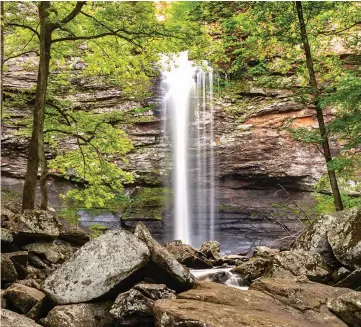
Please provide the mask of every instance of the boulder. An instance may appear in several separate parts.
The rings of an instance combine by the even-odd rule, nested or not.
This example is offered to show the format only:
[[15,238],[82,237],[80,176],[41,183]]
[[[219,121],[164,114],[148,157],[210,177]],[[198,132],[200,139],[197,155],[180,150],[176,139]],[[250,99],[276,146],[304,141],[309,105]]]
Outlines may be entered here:
[[[154,305],[155,325],[158,327],[172,327],[176,326],[189,327],[247,327],[251,326],[264,327],[278,327],[282,326],[293,327],[318,327],[325,326],[326,321],[322,315],[307,315],[291,307],[286,307],[281,304],[271,296],[255,290],[248,291],[244,291],[234,288],[210,282],[201,282],[195,286],[192,290],[179,294],[177,300],[162,300],[156,301]],[[332,318],[329,325],[335,327],[347,327],[344,323],[329,313]]]
[[260,257],[269,258],[274,256],[280,252],[278,249],[272,249],[268,247],[264,246],[257,246],[254,251],[254,256],[256,257]]
[[173,241],[165,244],[165,249],[175,257],[177,261],[189,268],[196,269],[205,269],[212,268],[213,266],[210,260],[209,261],[203,253],[196,250],[189,245],[184,244],[180,241]]
[[361,291],[361,269],[356,269],[355,271],[351,272],[346,276],[342,279],[338,281],[335,285],[335,286],[340,287],[344,287],[356,290]]
[[241,264],[232,269],[231,272],[237,274],[249,285],[256,279],[264,275],[266,272],[271,262],[271,258],[261,257],[253,257],[248,261]]
[[338,260],[340,262],[351,269],[361,268],[361,208],[353,208],[353,209],[341,212],[336,214],[337,223],[335,223],[333,227],[327,234],[329,243],[335,256]]
[[12,243],[13,241],[13,234],[10,230],[3,228],[0,229],[1,244],[4,245],[2,244]]
[[316,252],[320,254],[326,264],[335,269],[338,269],[342,263],[351,268],[355,268],[360,267],[361,261],[361,208],[354,208],[349,210],[345,210],[337,213],[323,216],[316,221],[298,238],[293,247],[295,249],[301,249]]
[[83,245],[90,240],[90,236],[89,233],[79,226],[74,224],[64,223],[60,231],[60,233],[59,238],[76,244]]
[[29,318],[14,312],[6,309],[2,309],[1,312],[1,320],[2,326],[7,327],[41,327],[41,326],[31,319]]
[[17,272],[13,263],[6,255],[2,254],[1,257],[1,281],[4,282],[14,282],[18,277],[18,276]]
[[222,257],[222,260],[224,264],[229,265],[237,265],[241,264],[241,263],[249,260],[249,258],[241,255],[236,255],[232,254],[234,255],[226,255]]
[[45,297],[46,297],[44,293],[36,289],[23,285],[16,283],[14,283],[6,290],[5,297],[7,300],[8,306],[15,310],[24,314],[29,314],[33,318],[37,318],[41,312],[41,308],[45,301]]
[[146,274],[158,282],[166,284],[170,288],[177,291],[183,291],[192,288],[196,281],[195,277],[189,272],[189,270],[180,264],[173,255],[168,252],[167,249],[162,246],[156,241],[152,237],[147,228],[142,224],[138,222],[134,235],[137,237],[147,245],[151,254],[151,260],[154,265],[149,265]]
[[223,262],[222,258],[220,254],[220,243],[217,241],[207,241],[202,244],[200,248],[200,252],[204,254],[208,260],[215,261],[216,265],[221,265]]
[[41,239],[53,239],[59,236],[59,231],[61,226],[55,217],[53,213],[49,211],[39,210],[25,210],[23,214],[19,217],[18,233],[18,237],[21,239],[25,238],[26,239]]
[[41,259],[45,259],[49,264],[62,263],[69,259],[73,255],[77,248],[73,247],[66,242],[59,240],[51,242],[45,242],[33,243],[29,244],[24,247],[28,251],[30,255],[38,255]]
[[343,321],[350,327],[361,327],[361,292],[356,292],[354,291],[343,294],[338,297],[333,299],[329,299],[327,302],[327,306],[331,312],[332,312]]
[[106,302],[86,303],[56,306],[52,309],[45,318],[41,320],[42,325],[46,327],[106,327],[115,326],[115,321],[109,311],[113,302],[107,301]]
[[117,320],[119,324],[129,326],[154,326],[153,321],[153,306],[155,301],[161,299],[176,299],[175,292],[169,289],[163,284],[150,284],[142,283],[137,285],[127,292],[121,294],[117,297],[113,306],[110,312]]
[[11,230],[13,229],[14,222],[15,222],[17,217],[15,213],[14,213],[8,209],[2,206],[1,209],[1,227],[4,228]]
[[26,251],[15,251],[17,252],[12,252],[4,254],[6,256],[12,261],[18,275],[18,279],[23,279],[25,278],[27,274],[28,256],[28,252]]
[[46,279],[43,285],[43,289],[55,303],[62,304],[86,302],[104,295],[123,282],[126,283],[126,279],[136,272],[148,262],[150,258],[150,253],[146,245],[131,233],[123,230],[112,230],[97,238],[87,243],[76,252],[71,259],[67,261],[58,269]]
[[301,250],[295,250],[291,251],[284,251],[279,253],[274,256],[265,276],[276,278],[291,278],[295,276],[305,276],[312,281],[321,282],[326,282],[331,279],[331,272],[327,265],[324,263],[320,254]]

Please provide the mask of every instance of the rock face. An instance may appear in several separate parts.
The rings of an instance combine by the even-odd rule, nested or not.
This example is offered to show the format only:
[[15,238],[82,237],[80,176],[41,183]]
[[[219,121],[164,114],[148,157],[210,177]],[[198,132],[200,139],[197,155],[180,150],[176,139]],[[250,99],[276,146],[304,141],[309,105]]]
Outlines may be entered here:
[[46,327],[108,327],[115,326],[115,321],[109,312],[112,302],[99,302],[95,303],[86,303],[67,305],[56,306],[48,313],[47,317],[41,320],[41,323]]
[[156,327],[172,327],[176,326],[193,327],[232,327],[236,326],[243,327],[255,326],[264,327],[278,327],[282,326],[293,327],[320,327],[328,323],[334,327],[346,327],[346,325],[330,313],[329,316],[314,314],[303,315],[300,311],[292,307],[279,306],[273,297],[255,290],[245,292],[237,289],[209,282],[202,282],[193,289],[184,293],[179,294],[178,299],[174,300],[164,300],[156,301],[154,306],[155,320]]
[[320,253],[326,263],[333,267],[342,264],[354,269],[361,266],[361,208],[355,208],[330,215],[326,215],[317,220],[295,243],[294,248],[314,251]]
[[[168,252],[168,251],[152,238],[151,234],[143,224],[139,223],[136,228],[134,235],[142,241],[148,246],[151,256],[151,261],[158,267],[166,273],[163,276],[166,280],[165,284],[171,288],[178,291],[186,290],[192,288],[196,281],[194,276],[190,273],[188,269],[184,267],[177,261],[173,255]],[[152,273],[155,268],[154,266],[148,268],[148,273]],[[156,273],[152,274],[155,279],[158,272],[161,276],[162,275],[161,270]]]
[[6,309],[2,309],[1,312],[1,321],[3,326],[10,327],[40,327],[42,326],[36,323],[32,320],[22,315],[16,313],[12,311]]
[[177,240],[178,241],[173,241],[166,244],[165,247],[177,260],[177,261],[186,266],[190,268],[197,269],[203,269],[212,268],[213,266],[210,260],[208,260],[205,254],[201,252],[196,250],[187,244],[183,244],[182,242]]
[[329,299],[327,302],[327,307],[350,327],[357,327],[361,326],[361,292],[349,292],[344,294],[343,294],[338,297],[333,299]]
[[50,276],[45,281],[43,288],[53,301],[59,304],[63,304],[85,302],[99,297],[107,293],[124,280],[145,265],[150,260],[150,253],[146,245],[136,237],[130,233],[122,230],[113,230],[89,242],[77,251],[71,259],[66,262]]
[[[324,159],[317,149],[294,141],[287,133],[278,128],[292,119],[295,125],[311,128],[317,127],[314,109],[305,107],[294,101],[294,95],[288,90],[268,90],[246,85],[243,81],[230,89],[215,92],[215,140],[206,140],[214,143],[217,171],[215,184],[219,186],[216,191],[218,204],[215,209],[217,226],[221,225],[220,241],[224,251],[231,250],[235,243],[240,243],[238,250],[245,250],[251,245],[262,240],[269,243],[287,234],[270,216],[280,221],[292,231],[302,227],[294,220],[293,205],[289,195],[280,188],[279,183],[286,188],[295,200],[304,205],[312,204],[311,187],[325,171]],[[144,117],[130,126],[120,126],[125,130],[135,146],[134,151],[128,155],[129,163],[124,169],[135,173],[136,183],[142,187],[161,186],[168,173],[166,168],[167,142],[162,136],[162,121],[159,117],[159,107],[155,110],[144,113]],[[87,110],[98,113],[103,112],[120,111],[149,106],[155,99],[134,99],[126,98],[120,88],[105,87],[97,81],[87,81],[81,78],[75,78],[70,81],[72,94],[63,89],[57,91],[56,96],[69,100],[73,104],[75,109]],[[12,105],[7,108],[7,115],[4,119],[2,131],[2,173],[7,176],[16,177],[17,181],[24,176],[29,139],[17,135],[23,119],[31,114],[32,104],[22,107]],[[3,77],[5,91],[14,94],[28,91],[36,84],[37,70],[37,56],[28,55],[17,59],[11,59],[6,62],[7,68]],[[164,219],[162,240],[167,241],[171,239],[172,228],[170,218],[166,214]],[[59,184],[49,175],[49,181],[53,186],[51,190],[59,204]],[[73,147],[72,140],[59,145],[59,150],[65,151]],[[72,62],[68,66],[74,68],[73,74],[77,75],[79,65]],[[3,185],[12,188],[14,180],[8,183],[3,179]],[[327,120],[333,115],[330,111],[324,111]],[[52,157],[57,153],[48,149],[47,156]],[[126,188],[130,193],[135,190],[132,185]],[[280,211],[274,204],[283,206]],[[192,159],[196,155],[192,150]],[[205,189],[210,186],[206,182]],[[285,209],[289,205],[290,210]]]
[[161,299],[176,299],[175,292],[169,289],[165,285],[159,284],[147,284],[143,283],[137,285],[128,291],[129,292],[122,293],[117,297],[113,306],[110,312],[117,320],[119,324],[129,326],[153,326],[153,306],[155,301]]

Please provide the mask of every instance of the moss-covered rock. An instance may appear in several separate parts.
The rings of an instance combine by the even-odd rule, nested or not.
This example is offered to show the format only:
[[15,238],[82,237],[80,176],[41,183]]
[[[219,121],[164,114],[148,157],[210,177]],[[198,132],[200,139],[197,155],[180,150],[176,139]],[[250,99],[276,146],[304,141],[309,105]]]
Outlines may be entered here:
[[131,201],[130,205],[126,209],[121,218],[123,220],[161,220],[165,211],[166,206],[169,196],[169,189],[164,187],[157,187],[153,188],[142,188],[137,191]]

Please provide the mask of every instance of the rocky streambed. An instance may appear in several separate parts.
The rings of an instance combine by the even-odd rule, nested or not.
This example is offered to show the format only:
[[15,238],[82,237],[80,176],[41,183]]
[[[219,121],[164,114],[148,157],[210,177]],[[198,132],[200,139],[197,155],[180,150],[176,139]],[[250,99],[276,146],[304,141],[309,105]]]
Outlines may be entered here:
[[[3,326],[14,327],[42,326],[49,327],[109,327],[113,326],[200,327],[276,327],[361,326],[361,208],[322,217],[308,228],[290,249],[282,251],[265,247],[256,247],[252,253],[221,256],[219,243],[215,241],[206,242],[198,250],[176,240],[163,245],[159,244],[144,225],[138,224],[133,232],[114,229],[92,240],[82,228],[58,220],[53,213],[44,211],[27,211],[21,215],[2,207],[1,236],[2,249],[1,260],[1,315]],[[237,281],[236,285],[228,286],[232,277]]]

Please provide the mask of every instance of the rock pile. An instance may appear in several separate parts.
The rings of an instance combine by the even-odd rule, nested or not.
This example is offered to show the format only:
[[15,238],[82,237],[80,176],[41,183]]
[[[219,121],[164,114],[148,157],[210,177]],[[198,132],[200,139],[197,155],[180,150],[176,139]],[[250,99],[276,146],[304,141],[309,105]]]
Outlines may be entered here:
[[[359,284],[358,236],[344,228],[346,240],[332,232],[326,231],[329,247],[337,249],[332,265],[325,263],[325,253],[314,248],[310,250],[302,247],[302,238],[295,245],[295,250],[282,251],[260,247],[256,248],[252,259],[241,256],[220,256],[220,243],[213,241],[205,242],[199,251],[178,241],[171,242],[163,246],[156,242],[144,225],[138,223],[134,233],[123,230],[111,230],[95,239],[89,240],[89,235],[77,227],[65,226],[50,213],[42,211],[27,212],[19,216],[7,211],[2,228],[6,230],[1,242],[7,245],[2,249],[2,304],[1,319],[6,327],[33,327],[37,326],[54,327],[113,327],[117,326],[150,327],[198,327],[259,326],[320,327],[326,325],[337,327],[361,327]],[[246,291],[222,285],[222,278],[215,278],[218,283],[197,281],[186,266],[206,268],[229,263],[238,263],[232,271],[240,276],[251,287]],[[350,211],[344,221],[357,228],[360,218],[358,211]],[[337,286],[347,279],[349,288]],[[344,255],[341,249],[348,249]]]

